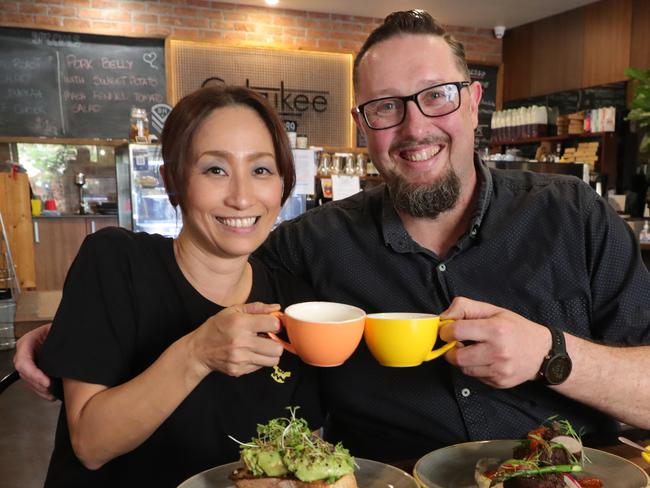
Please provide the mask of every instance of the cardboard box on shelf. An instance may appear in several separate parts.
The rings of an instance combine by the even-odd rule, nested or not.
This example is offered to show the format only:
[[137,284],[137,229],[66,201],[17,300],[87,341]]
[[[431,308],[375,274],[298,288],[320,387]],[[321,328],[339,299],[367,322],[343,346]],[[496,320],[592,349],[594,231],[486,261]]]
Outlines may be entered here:
[[591,166],[595,166],[595,163],[598,162],[598,152],[599,142],[583,142],[579,143],[575,151],[574,156],[576,162],[582,162],[590,165]]
[[560,160],[560,162],[575,162],[575,156],[576,148],[572,147],[567,147],[569,148],[565,148],[564,152]]
[[585,116],[584,112],[578,112],[570,114],[567,116],[570,121],[579,121],[582,125],[582,121],[583,121]]

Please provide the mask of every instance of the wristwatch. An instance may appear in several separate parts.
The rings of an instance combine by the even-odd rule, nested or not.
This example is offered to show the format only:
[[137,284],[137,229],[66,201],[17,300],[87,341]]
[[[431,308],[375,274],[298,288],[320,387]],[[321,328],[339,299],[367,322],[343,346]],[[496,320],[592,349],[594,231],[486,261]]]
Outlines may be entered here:
[[551,326],[546,326],[551,333],[552,341],[551,348],[548,353],[544,358],[538,373],[538,379],[547,385],[558,385],[564,382],[570,375],[572,368],[572,362],[566,350],[565,340],[563,332]]

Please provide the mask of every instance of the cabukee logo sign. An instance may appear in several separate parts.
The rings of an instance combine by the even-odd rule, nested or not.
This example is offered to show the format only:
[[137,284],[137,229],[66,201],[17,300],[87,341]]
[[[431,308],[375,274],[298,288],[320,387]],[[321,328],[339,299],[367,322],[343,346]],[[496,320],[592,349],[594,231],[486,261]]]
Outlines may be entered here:
[[350,114],[352,103],[352,54],[314,52],[247,47],[222,46],[217,44],[170,40],[166,48],[172,61],[167,64],[171,90],[169,98],[172,104],[198,87],[216,84],[228,84],[248,87],[268,99],[285,122],[290,122],[297,131],[308,136],[310,144],[348,147],[352,146],[353,123]]
[[[244,86],[253,90],[270,101],[281,116],[301,116],[305,111],[312,110],[319,113],[327,111],[329,90],[314,90],[288,87],[283,80],[280,80],[278,87],[272,87],[253,85],[248,77],[246,78]],[[222,84],[229,84],[222,77],[213,76],[206,79],[201,83],[201,87]]]

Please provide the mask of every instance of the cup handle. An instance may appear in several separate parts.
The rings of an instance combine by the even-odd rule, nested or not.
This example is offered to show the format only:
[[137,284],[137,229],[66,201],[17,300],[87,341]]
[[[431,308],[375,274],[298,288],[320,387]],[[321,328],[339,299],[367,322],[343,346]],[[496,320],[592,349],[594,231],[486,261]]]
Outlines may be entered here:
[[[268,337],[272,340],[282,345],[284,349],[298,356],[298,354],[296,350],[293,345],[285,341],[280,338],[275,334],[271,332],[267,332]],[[271,314],[277,317],[280,321],[282,327],[285,326],[283,321],[284,313],[278,311],[276,312],[271,312]]]
[[[441,356],[451,349],[456,346],[456,341],[452,341],[437,349],[431,351],[426,357],[423,361],[429,361],[437,358]],[[439,323],[439,329],[450,323],[454,322],[454,319],[442,319]]]

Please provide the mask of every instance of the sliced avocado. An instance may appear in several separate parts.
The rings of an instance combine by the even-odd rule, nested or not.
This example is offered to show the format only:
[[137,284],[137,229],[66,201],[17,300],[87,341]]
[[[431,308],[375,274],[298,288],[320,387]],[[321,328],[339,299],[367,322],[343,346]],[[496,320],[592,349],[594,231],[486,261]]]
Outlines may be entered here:
[[327,453],[321,452],[316,454],[312,452],[308,454],[304,453],[300,456],[294,457],[291,461],[287,463],[292,473],[300,480],[306,482],[331,479],[335,480],[343,476],[354,472],[354,462],[352,457],[348,455],[341,455],[341,453]]
[[241,458],[254,476],[267,476],[271,477],[282,476],[288,473],[288,471],[282,460],[280,453],[276,450],[262,449],[257,448],[255,449],[246,449],[241,452]]
[[276,451],[261,451],[258,456],[258,463],[260,467],[264,472],[266,476],[273,477],[281,476],[287,474],[288,471],[282,460],[280,453]]

